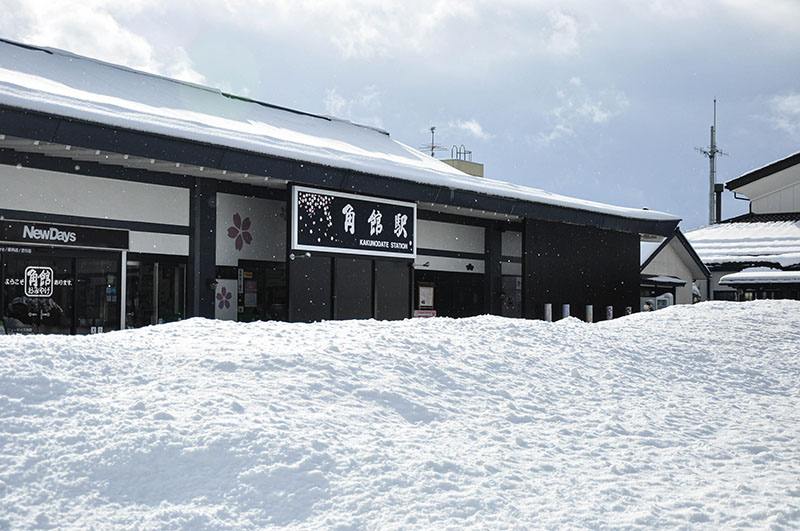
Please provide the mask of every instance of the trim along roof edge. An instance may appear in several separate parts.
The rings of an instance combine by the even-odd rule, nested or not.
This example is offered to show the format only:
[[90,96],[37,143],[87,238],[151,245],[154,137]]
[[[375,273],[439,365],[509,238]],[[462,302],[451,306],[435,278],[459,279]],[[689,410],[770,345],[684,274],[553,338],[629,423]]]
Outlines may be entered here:
[[754,169],[746,173],[739,177],[727,182],[725,186],[728,190],[732,191],[746,185],[786,169],[795,165],[800,164],[800,151],[786,157],[770,163],[762,167]]
[[0,133],[35,140],[122,153],[148,158],[167,159],[171,161],[256,175],[283,172],[281,178],[300,184],[348,190],[370,195],[385,196],[391,191],[391,195],[404,199],[481,209],[520,216],[627,232],[655,234],[665,236],[671,236],[681,219],[643,219],[481,193],[344,169],[310,162],[298,164],[296,160],[154,133],[126,129],[33,111],[18,109],[0,104]]

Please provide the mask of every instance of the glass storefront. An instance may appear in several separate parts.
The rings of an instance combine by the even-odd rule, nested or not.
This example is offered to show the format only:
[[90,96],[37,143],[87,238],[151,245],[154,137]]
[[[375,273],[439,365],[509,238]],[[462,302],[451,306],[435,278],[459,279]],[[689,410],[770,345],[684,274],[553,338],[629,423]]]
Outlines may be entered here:
[[68,249],[5,246],[0,248],[0,261],[2,262],[0,300],[2,326],[7,334],[87,334],[119,329],[120,309],[118,300],[120,267],[120,252],[83,251]]
[[186,291],[186,264],[173,260],[142,257],[135,259],[128,259],[127,266],[126,327],[132,328],[181,320],[185,317]]
[[238,296],[237,320],[241,322],[247,322],[259,320],[287,320],[288,294],[285,264],[280,262],[268,262],[246,261],[240,260],[237,272],[241,279],[241,286]]

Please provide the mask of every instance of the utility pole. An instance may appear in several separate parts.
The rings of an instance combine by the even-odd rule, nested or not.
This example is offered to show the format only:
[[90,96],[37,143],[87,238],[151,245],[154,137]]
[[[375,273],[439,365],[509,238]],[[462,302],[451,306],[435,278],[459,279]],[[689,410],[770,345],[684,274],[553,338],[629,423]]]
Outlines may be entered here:
[[716,172],[716,154],[727,155],[716,146],[716,99],[715,97],[714,104],[713,125],[711,126],[710,137],[710,146],[708,149],[698,148],[694,148],[709,158],[710,165],[709,180],[709,224],[713,224],[721,220],[716,219],[715,196]]

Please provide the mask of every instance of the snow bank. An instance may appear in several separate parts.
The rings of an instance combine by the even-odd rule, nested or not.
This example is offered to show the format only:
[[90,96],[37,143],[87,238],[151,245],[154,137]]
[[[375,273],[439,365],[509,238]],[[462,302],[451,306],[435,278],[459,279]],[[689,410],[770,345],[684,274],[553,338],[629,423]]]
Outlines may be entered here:
[[591,325],[570,319],[555,323],[487,317],[389,322],[359,321],[306,324],[265,323],[245,324],[197,319],[138,330],[83,337],[0,337],[0,528],[195,528],[242,529],[281,526],[301,529],[607,527],[797,527],[800,523],[800,302],[758,301],[680,306]]

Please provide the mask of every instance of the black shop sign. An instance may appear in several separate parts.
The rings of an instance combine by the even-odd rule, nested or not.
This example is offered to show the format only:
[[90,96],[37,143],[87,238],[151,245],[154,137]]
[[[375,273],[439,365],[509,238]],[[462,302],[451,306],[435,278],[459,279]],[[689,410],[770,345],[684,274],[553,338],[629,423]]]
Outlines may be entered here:
[[0,224],[0,241],[30,244],[73,247],[81,247],[125,250],[129,245],[129,232],[125,230],[90,227],[45,223],[2,220]]
[[416,204],[386,199],[295,186],[292,190],[292,250],[319,251],[373,256],[394,257],[414,259],[416,255]]

